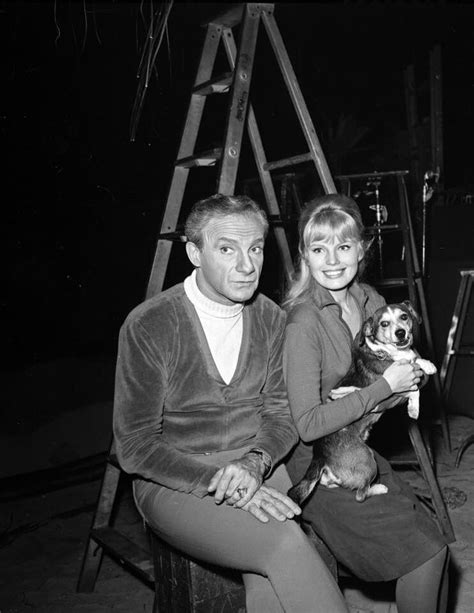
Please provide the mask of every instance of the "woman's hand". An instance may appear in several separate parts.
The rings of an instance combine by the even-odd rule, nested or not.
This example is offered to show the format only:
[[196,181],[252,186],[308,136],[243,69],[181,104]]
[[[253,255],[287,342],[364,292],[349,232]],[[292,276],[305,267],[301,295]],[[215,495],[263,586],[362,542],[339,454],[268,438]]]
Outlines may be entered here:
[[263,482],[263,477],[264,467],[257,457],[251,454],[231,462],[223,467],[213,476],[208,487],[208,493],[215,492],[214,497],[216,504],[221,504],[225,499],[227,503],[238,507],[242,507],[249,502]]
[[416,391],[423,375],[422,369],[415,363],[410,362],[407,360],[400,360],[395,362],[384,372],[383,376],[387,381],[393,393],[403,393],[411,391]]
[[340,386],[342,387],[334,388],[329,394],[329,399],[332,400],[337,400],[341,398],[342,398],[348,394],[358,390],[361,388],[354,386]]
[[250,501],[241,508],[250,513],[257,519],[263,523],[267,523],[271,517],[282,522],[292,518],[296,515],[301,514],[301,508],[287,496],[272,487],[268,486],[262,485],[257,491]]

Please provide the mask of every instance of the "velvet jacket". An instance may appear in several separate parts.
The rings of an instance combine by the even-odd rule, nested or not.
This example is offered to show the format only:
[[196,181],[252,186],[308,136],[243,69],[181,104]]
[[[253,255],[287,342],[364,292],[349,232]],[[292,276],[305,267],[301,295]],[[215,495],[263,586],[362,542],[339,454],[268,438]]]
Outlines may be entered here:
[[[317,286],[313,294],[304,302],[296,305],[288,312],[284,345],[284,370],[291,410],[301,441],[293,453],[288,465],[292,481],[300,480],[311,460],[312,454],[311,441],[334,432],[355,421],[387,399],[383,406],[387,408],[403,402],[403,398],[393,395],[388,382],[382,377],[372,384],[337,400],[328,401],[329,392],[336,386],[349,369],[351,362],[352,335],[348,326],[342,318],[341,308],[325,288]],[[356,300],[362,322],[385,304],[384,298],[368,285],[354,282],[349,291]]]
[[[298,438],[290,415],[283,377],[281,356],[284,327],[284,314],[279,307],[263,295],[259,295],[243,308],[243,336],[236,370],[229,385],[223,381],[214,362],[198,316],[181,283],[136,307],[127,318],[120,331],[115,390],[114,415],[114,434],[118,459],[124,470],[172,489],[204,496],[211,478],[219,468],[218,452],[251,446],[263,449],[271,456],[273,466],[288,453]],[[216,454],[216,464],[201,461],[203,455]]]

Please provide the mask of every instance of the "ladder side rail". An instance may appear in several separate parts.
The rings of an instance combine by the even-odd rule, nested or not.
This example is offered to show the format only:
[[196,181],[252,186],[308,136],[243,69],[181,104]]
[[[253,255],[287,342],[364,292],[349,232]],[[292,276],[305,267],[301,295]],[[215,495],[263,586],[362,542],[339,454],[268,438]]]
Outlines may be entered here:
[[431,499],[439,525],[441,531],[444,535],[449,543],[454,542],[455,538],[454,530],[438,482],[423,439],[418,423],[414,420],[410,420],[408,428],[409,436],[424,478],[429,487],[431,495]]
[[[403,175],[397,175],[397,179],[401,208],[402,229],[404,237],[408,290],[410,299],[420,311],[426,342],[426,348],[428,357],[432,362],[436,362],[432,332],[419,265],[414,239],[414,233],[410,213],[406,187]],[[451,451],[451,442],[445,404],[438,369],[432,377],[437,399],[437,409],[444,438],[448,451]]]
[[[255,5],[251,4],[245,6],[245,14],[240,33],[240,43],[234,69],[234,76],[230,94],[230,98],[225,130],[225,138],[218,176],[218,192],[227,195],[234,194],[235,186],[241,151],[243,133],[246,121],[251,81],[258,30],[260,22],[260,11]],[[224,40],[233,36],[231,28],[225,28],[223,35]]]
[[263,10],[262,15],[264,25],[287,87],[307,142],[315,165],[326,193],[336,193],[337,191],[319,140],[313,123],[305,102],[295,74],[273,14],[273,11]]
[[[182,201],[188,178],[189,168],[175,166],[161,225],[160,234],[171,232],[175,230],[178,220]],[[180,144],[177,159],[187,157],[193,154],[204,108],[207,97],[192,93],[190,100]],[[194,88],[211,78],[222,30],[220,26],[211,23],[207,29],[206,36],[194,84]],[[172,245],[171,241],[164,239],[158,239],[157,245],[147,287],[146,296],[147,300],[161,291],[163,286]]]
[[103,555],[103,549],[95,541],[92,535],[92,531],[101,528],[109,526],[120,477],[120,469],[116,467],[107,461],[95,511],[86,547],[84,552],[76,590],[79,592],[93,592]]
[[415,239],[414,227],[412,221],[408,196],[405,179],[403,174],[399,174],[397,177],[399,185],[400,197],[405,207],[405,219],[409,232],[408,231],[409,244],[411,252],[412,262],[412,268],[415,278],[421,277],[421,270],[419,262]]
[[404,70],[405,101],[409,142],[410,152],[410,161],[417,188],[421,189],[422,181],[420,166],[419,146],[417,133],[418,119],[415,78],[415,73],[413,63]]
[[456,361],[456,353],[459,347],[465,321],[468,304],[468,299],[472,285],[473,276],[467,275],[463,275],[461,271],[461,279],[454,309],[446,347],[446,352],[444,356],[440,374],[440,379],[445,400],[448,399],[454,373],[454,368]]
[[[272,215],[279,215],[280,212],[276,195],[270,172],[264,169],[266,162],[266,156],[252,105],[249,103],[247,126],[250,140],[269,212]],[[292,258],[284,228],[280,227],[273,228],[282,260],[287,281],[289,281],[294,271]],[[228,60],[232,69],[234,68],[236,55],[236,47],[234,38],[231,31],[228,35],[224,34],[223,41]]]
[[413,229],[410,222],[410,215],[408,207],[408,202],[403,177],[397,175],[397,182],[399,197],[403,240],[405,247],[405,265],[409,298],[416,310],[420,310],[420,302],[418,293],[415,284],[416,273],[414,268],[416,255],[413,251],[412,233]]

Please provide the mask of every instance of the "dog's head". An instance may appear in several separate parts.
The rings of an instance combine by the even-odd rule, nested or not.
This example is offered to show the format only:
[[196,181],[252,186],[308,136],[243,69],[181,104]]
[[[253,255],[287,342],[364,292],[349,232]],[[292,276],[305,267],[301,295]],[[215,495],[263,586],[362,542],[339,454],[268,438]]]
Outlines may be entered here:
[[409,301],[405,301],[401,303],[389,304],[380,308],[369,319],[364,322],[360,339],[362,345],[367,337],[377,344],[392,345],[401,350],[411,347],[413,340],[413,326],[415,322],[420,323],[420,318]]

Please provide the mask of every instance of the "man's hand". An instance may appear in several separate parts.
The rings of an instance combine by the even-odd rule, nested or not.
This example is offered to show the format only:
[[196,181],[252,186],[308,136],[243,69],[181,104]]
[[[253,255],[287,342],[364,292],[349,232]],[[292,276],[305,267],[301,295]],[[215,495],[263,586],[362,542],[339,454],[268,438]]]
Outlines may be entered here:
[[351,386],[343,386],[336,388],[332,389],[330,393],[329,394],[329,398],[332,400],[337,400],[341,398],[342,398],[348,394],[358,390],[360,389],[359,387]]
[[221,504],[225,499],[228,504],[232,504],[238,507],[242,507],[250,501],[258,489],[262,484],[264,467],[258,457],[250,454],[232,462],[223,467],[213,476],[208,487],[208,493],[215,492],[214,497],[216,504]]
[[257,491],[250,501],[241,508],[250,513],[257,519],[263,523],[267,523],[271,517],[282,522],[292,518],[301,513],[301,508],[287,496],[272,487],[268,486],[262,485]]

